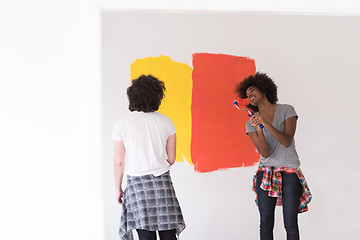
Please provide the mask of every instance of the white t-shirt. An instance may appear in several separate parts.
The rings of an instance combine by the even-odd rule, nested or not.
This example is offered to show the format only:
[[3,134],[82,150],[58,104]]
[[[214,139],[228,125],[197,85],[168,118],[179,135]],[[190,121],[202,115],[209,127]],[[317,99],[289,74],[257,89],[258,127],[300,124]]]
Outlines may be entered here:
[[167,161],[168,158],[166,150],[166,144],[169,137],[170,136],[176,133],[175,127],[171,119],[164,115],[158,112],[151,112],[147,113],[143,112],[133,111],[128,115],[124,116],[117,120],[114,126],[112,134],[112,139],[116,141],[123,141],[125,148],[125,173],[131,176],[139,176],[151,174],[158,176],[166,172],[170,169],[170,165]]

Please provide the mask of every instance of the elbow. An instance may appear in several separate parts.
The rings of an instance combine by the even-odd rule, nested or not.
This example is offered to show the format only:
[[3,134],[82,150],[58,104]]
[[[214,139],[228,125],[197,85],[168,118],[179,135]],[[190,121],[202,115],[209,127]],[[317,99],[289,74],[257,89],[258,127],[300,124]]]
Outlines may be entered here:
[[114,163],[113,164],[114,168],[123,168],[124,166],[124,162],[119,159],[114,159]]
[[288,148],[292,145],[293,139],[293,137],[289,137],[291,136],[287,137],[288,138],[284,139],[284,143],[281,144],[286,148]]
[[292,141],[288,141],[283,144],[283,145],[285,148],[289,148],[292,144]]
[[171,166],[175,163],[175,159],[168,159],[167,161],[170,165]]
[[268,158],[270,156],[269,151],[265,151],[260,153],[263,158]]

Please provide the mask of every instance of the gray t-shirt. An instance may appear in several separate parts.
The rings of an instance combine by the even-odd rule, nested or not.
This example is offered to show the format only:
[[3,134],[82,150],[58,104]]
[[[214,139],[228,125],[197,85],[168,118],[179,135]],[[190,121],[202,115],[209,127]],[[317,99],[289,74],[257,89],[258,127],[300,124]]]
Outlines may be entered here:
[[[265,126],[263,131],[265,138],[268,143],[269,147],[269,158],[260,157],[260,162],[266,166],[280,168],[278,167],[298,168],[300,165],[299,157],[298,157],[295,146],[295,142],[294,138],[291,144],[288,148],[284,146],[277,140],[271,134]],[[298,117],[293,106],[286,104],[277,104],[277,106],[272,124],[272,126],[281,132],[285,132],[284,131],[285,120],[289,118],[294,116]],[[256,128],[251,125],[249,120],[246,125],[246,133],[252,132],[256,132]]]

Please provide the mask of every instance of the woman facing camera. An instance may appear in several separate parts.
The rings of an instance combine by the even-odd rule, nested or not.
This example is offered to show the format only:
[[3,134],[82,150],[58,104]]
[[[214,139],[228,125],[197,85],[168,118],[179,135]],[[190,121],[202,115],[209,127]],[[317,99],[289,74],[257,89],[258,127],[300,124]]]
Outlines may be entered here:
[[[176,133],[174,123],[166,116],[157,112],[164,96],[165,87],[163,82],[150,75],[143,75],[133,81],[131,86],[127,90],[130,114],[117,120],[114,126],[112,136],[114,143],[114,176],[118,202],[122,205],[122,212],[119,233],[121,240],[133,239],[132,229],[136,229],[140,240],[156,240],[156,231],[159,235],[161,240],[175,240],[185,227],[185,225],[179,203],[176,197],[169,169],[175,163],[176,149]],[[127,176],[127,187],[123,192],[122,185],[124,171]]]
[[304,177],[299,167],[300,163],[298,155],[296,150],[294,137],[296,130],[298,116],[293,106],[286,104],[278,104],[277,87],[271,78],[261,72],[254,75],[250,76],[243,81],[236,87],[236,91],[240,98],[250,98],[250,103],[247,107],[257,113],[246,123],[246,132],[254,145],[260,154],[260,165],[254,177],[253,188],[257,196],[256,202],[257,202],[260,215],[260,240],[273,240],[274,217],[275,205],[283,205],[283,213],[284,225],[286,230],[287,240],[296,240],[300,239],[299,235],[298,220],[298,213],[307,211],[307,205],[311,199],[311,194]]

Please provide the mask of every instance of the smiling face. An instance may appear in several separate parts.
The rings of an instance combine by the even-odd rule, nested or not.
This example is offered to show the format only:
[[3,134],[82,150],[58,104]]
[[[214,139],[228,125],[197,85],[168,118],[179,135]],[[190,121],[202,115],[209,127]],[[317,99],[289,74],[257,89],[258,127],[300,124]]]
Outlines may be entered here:
[[250,104],[254,106],[257,106],[257,104],[264,96],[265,98],[265,94],[261,92],[258,88],[254,86],[250,86],[246,91],[246,98],[247,96],[250,100]]

